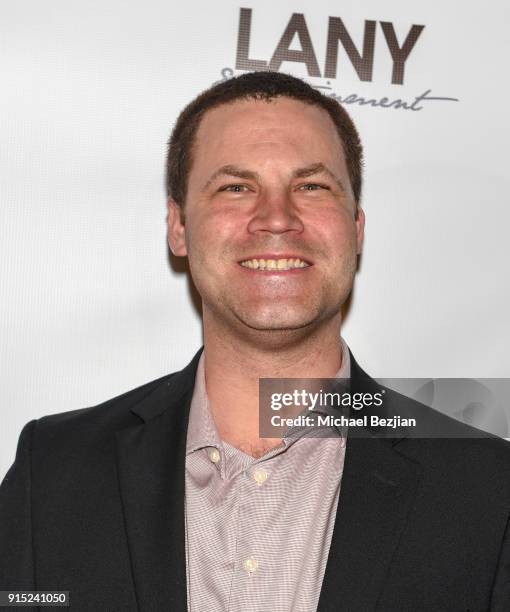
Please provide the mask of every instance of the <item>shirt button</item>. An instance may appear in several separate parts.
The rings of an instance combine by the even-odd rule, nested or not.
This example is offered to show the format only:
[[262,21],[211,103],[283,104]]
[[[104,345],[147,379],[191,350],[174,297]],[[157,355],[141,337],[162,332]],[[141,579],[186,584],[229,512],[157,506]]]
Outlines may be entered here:
[[247,559],[246,559],[243,564],[244,568],[248,574],[253,573],[257,570],[258,566],[258,564],[257,560],[252,557],[251,557]]
[[208,454],[211,461],[212,462],[216,464],[217,463],[220,461],[220,452],[215,448],[211,448]]
[[253,478],[259,486],[263,484],[268,479],[269,475],[267,471],[263,468],[258,468],[252,473]]

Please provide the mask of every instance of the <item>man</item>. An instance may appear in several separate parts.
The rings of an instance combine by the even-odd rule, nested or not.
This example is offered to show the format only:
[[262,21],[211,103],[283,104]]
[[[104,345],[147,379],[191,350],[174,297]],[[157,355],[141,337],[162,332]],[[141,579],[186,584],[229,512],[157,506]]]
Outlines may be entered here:
[[336,102],[291,76],[261,71],[215,85],[192,102],[179,117],[170,142],[168,164],[168,239],[173,255],[186,257],[203,305],[204,348],[185,369],[95,407],[31,421],[22,432],[15,461],[2,486],[0,498],[0,589],[69,590],[74,610],[269,611],[510,610],[510,452],[505,442],[488,436],[464,439],[474,432],[422,406],[418,409],[448,436],[438,440],[385,434],[373,427],[345,438],[259,437],[259,378],[348,378],[353,389],[375,385],[359,367],[340,336],[341,308],[350,293],[363,240],[365,215],[360,207],[362,148],[349,116]]

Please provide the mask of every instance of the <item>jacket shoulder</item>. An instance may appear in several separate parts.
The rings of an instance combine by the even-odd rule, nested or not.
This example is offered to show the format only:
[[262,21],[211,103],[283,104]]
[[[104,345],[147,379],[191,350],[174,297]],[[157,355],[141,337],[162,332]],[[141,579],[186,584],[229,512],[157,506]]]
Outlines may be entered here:
[[51,456],[65,458],[83,453],[87,454],[99,451],[103,454],[107,448],[111,450],[115,432],[144,423],[143,419],[134,412],[134,408],[169,387],[180,372],[175,372],[149,382],[103,402],[95,406],[44,416],[32,421],[32,448],[34,456],[46,462]]
[[152,393],[158,387],[167,383],[178,373],[175,372],[146,383],[112,398],[106,400],[94,406],[82,408],[44,416],[36,419],[37,429],[60,427],[98,423],[105,425],[109,422],[114,426],[122,424],[122,420],[130,413],[130,409]]

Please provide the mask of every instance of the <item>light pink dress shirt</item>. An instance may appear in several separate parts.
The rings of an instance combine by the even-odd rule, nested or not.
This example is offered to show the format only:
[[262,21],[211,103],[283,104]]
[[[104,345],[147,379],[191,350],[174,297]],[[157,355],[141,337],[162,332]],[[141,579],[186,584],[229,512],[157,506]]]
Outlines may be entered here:
[[[246,454],[220,439],[208,406],[202,355],[198,365],[187,436],[185,492],[186,554],[188,602],[188,612],[313,612],[317,608],[337,510],[345,452],[345,437],[323,438],[293,437],[283,438],[283,445],[256,459]],[[342,340],[342,366],[336,377],[350,378],[350,359],[346,343]]]

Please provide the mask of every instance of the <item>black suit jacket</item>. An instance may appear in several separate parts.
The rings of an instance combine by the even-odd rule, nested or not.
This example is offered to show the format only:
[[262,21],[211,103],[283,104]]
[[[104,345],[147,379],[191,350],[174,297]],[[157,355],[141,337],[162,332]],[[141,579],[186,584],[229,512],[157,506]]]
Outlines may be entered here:
[[[15,462],[0,487],[0,589],[70,590],[71,611],[186,611],[186,585],[184,524],[185,447],[188,417],[199,353],[184,370],[152,382],[93,408],[49,416],[28,423],[21,433]],[[368,438],[348,438],[340,499],[319,604],[319,611],[471,611],[510,612],[510,448],[506,442],[494,438],[434,440],[384,437],[374,429]],[[352,385],[371,382],[352,358]],[[447,419],[435,413],[432,418]]]

